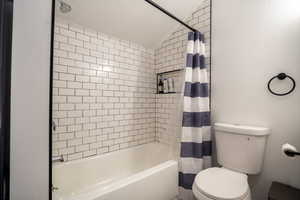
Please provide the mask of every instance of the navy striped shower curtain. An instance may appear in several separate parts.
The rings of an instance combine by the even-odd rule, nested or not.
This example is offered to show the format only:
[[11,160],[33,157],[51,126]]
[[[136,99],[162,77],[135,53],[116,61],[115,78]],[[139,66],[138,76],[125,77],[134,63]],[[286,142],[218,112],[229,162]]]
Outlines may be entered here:
[[209,94],[209,82],[208,73],[205,62],[205,51],[204,36],[199,32],[190,32],[188,35],[187,56],[185,74],[184,92],[183,101],[183,116],[182,125],[181,146],[180,155],[179,178],[179,185],[180,199],[187,200],[193,199],[192,187],[195,176],[202,170],[211,166],[211,148],[210,117]]

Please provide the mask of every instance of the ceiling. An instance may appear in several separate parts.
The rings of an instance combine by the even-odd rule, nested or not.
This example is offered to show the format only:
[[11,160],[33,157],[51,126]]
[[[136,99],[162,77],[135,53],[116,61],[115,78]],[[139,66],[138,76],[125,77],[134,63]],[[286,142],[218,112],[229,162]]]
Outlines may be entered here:
[[[66,20],[71,21],[89,28],[123,39],[132,41],[140,44],[148,48],[154,48],[159,45],[159,43],[179,25],[178,23],[147,3],[143,0],[63,0],[72,6],[72,11],[66,14],[63,14],[57,10],[57,16]],[[157,3],[172,13],[180,19],[184,19],[190,16],[202,2],[202,0],[153,0]]]

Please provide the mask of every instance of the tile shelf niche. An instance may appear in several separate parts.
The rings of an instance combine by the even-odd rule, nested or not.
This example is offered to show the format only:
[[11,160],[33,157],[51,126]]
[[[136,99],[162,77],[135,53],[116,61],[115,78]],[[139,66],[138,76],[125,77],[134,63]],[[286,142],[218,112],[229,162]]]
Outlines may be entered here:
[[163,93],[159,93],[158,86],[160,78],[161,77],[163,77],[168,74],[179,72],[184,71],[184,68],[180,68],[182,69],[177,69],[169,71],[162,72],[158,73],[156,73],[156,94],[175,94],[180,92],[173,92]]

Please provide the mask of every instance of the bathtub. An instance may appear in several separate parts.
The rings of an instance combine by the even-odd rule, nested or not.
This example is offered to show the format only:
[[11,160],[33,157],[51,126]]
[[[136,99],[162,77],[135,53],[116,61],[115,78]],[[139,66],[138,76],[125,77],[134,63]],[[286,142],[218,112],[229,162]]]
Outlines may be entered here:
[[178,165],[177,161],[173,160],[171,155],[170,150],[167,146],[157,143],[151,143],[106,154],[76,161],[54,164],[53,167],[53,186],[59,188],[53,192],[53,200],[170,200],[175,198],[178,193]]

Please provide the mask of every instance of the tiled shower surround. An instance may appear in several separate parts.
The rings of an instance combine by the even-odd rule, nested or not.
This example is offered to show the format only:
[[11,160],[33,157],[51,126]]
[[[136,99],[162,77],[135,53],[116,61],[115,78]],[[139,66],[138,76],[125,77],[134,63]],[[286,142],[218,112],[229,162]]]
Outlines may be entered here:
[[[53,133],[53,156],[62,155],[68,161],[106,153],[150,142],[157,141],[168,144],[178,153],[181,125],[181,93],[183,73],[181,72],[168,75],[174,78],[177,94],[156,94],[156,73],[183,68],[185,64],[185,55],[188,30],[181,26],[166,38],[156,50],[151,50],[134,43],[109,36],[83,27],[75,24],[56,19],[55,32],[54,64],[53,109],[53,118],[57,129]],[[209,0],[204,0],[201,6],[185,21],[205,34],[207,47],[207,56],[209,56],[209,35],[210,11]]]
[[155,97],[156,85],[154,63],[154,54],[153,50],[146,49],[137,44],[115,38],[72,24],[57,20],[55,27],[55,45],[54,52],[55,58],[53,92],[53,116],[56,126],[53,136],[53,155],[64,155],[66,160],[71,160],[78,159],[134,146],[155,141]]
[[[176,86],[177,94],[158,94],[156,97],[156,140],[163,143],[170,145],[175,153],[178,155],[179,150],[182,115],[181,111],[182,99],[182,86],[184,75],[183,71],[170,74],[177,82]],[[165,72],[184,68],[185,66],[187,43],[187,37],[188,31],[185,27],[179,26],[172,34],[161,43],[160,47],[155,50],[155,60],[156,72]],[[204,0],[200,7],[187,19],[185,20],[187,23],[201,32],[205,34],[206,52],[206,64],[209,69],[210,63],[209,56],[210,58],[210,0]]]

